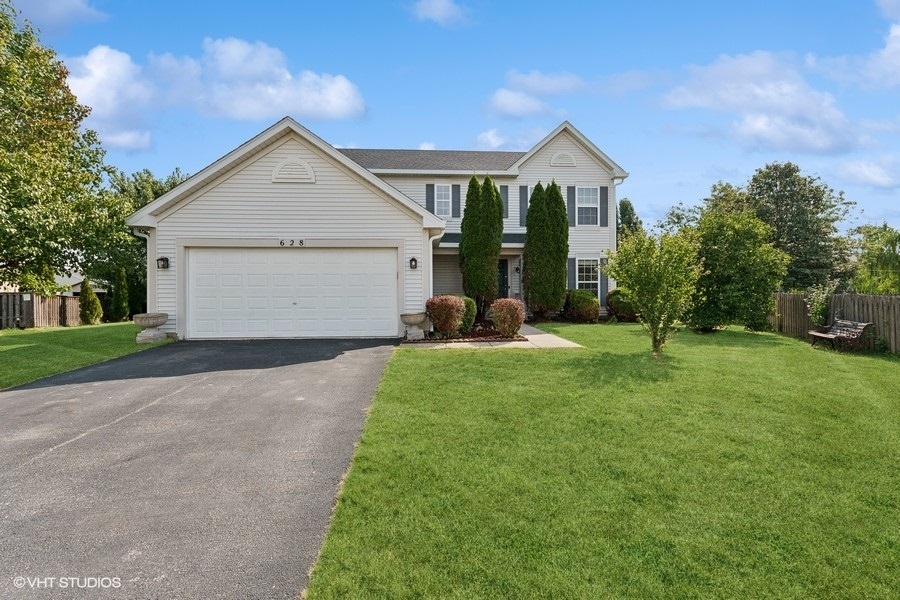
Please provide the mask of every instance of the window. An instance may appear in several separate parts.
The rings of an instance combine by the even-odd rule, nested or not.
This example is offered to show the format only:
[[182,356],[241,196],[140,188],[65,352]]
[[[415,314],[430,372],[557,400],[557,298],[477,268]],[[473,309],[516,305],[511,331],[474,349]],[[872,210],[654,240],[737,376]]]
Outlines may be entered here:
[[595,187],[578,187],[576,190],[576,199],[577,225],[598,225],[599,221],[599,188]]
[[435,186],[435,215],[442,218],[450,218],[452,209],[451,194],[451,186],[439,184]]
[[577,259],[577,288],[582,289],[589,290],[599,297],[599,260],[595,259]]

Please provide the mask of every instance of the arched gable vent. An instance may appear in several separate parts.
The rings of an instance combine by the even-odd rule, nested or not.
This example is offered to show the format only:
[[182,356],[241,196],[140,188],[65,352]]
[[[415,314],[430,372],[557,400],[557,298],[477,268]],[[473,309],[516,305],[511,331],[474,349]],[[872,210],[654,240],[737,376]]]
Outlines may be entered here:
[[550,164],[551,166],[562,167],[576,167],[576,160],[573,154],[568,152],[557,152],[551,157]]
[[280,161],[274,168],[272,172],[272,183],[315,183],[315,174],[313,169],[309,163],[304,160],[294,157],[289,157]]

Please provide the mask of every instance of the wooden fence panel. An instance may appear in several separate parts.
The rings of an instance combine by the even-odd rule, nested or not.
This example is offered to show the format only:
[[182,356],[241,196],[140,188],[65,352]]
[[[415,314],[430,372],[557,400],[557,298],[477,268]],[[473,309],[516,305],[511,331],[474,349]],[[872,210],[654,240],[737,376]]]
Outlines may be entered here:
[[[835,319],[842,319],[873,323],[874,329],[872,339],[866,341],[867,347],[872,348],[877,338],[882,338],[892,353],[900,353],[900,296],[848,294],[839,294],[831,296],[829,323]],[[774,331],[801,339],[809,339],[808,331],[814,328],[806,308],[804,297],[799,294],[777,293],[776,298],[776,310],[769,320]]]
[[0,298],[0,329],[21,327],[25,328],[66,326],[77,325],[80,320],[78,298],[69,296],[42,297],[30,294],[14,293],[1,293]]

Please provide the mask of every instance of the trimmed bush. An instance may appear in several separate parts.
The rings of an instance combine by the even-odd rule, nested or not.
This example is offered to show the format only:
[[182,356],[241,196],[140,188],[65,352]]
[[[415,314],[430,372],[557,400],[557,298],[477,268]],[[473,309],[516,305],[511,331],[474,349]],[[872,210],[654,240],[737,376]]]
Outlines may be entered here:
[[509,338],[515,337],[524,322],[526,315],[524,303],[521,300],[508,298],[502,298],[493,302],[491,306],[493,323],[496,330],[502,337]]
[[626,300],[620,289],[618,288],[610,291],[607,295],[607,305],[611,314],[618,322],[637,322],[637,317],[636,312],[632,304]]
[[79,299],[79,307],[80,321],[82,325],[94,325],[99,324],[103,313],[101,303],[92,288],[89,280],[86,276],[81,285],[81,289]]
[[466,311],[465,304],[462,298],[451,295],[439,295],[428,299],[426,303],[426,311],[436,330],[444,337],[450,337],[458,332],[462,323]]
[[470,332],[474,324],[476,318],[477,308],[476,302],[470,297],[463,295],[456,295],[463,300],[465,307],[464,315],[459,330],[462,333],[466,333]]
[[567,290],[566,300],[563,309],[563,314],[566,319],[575,322],[596,322],[599,318],[600,306],[598,298],[589,290],[573,289]]

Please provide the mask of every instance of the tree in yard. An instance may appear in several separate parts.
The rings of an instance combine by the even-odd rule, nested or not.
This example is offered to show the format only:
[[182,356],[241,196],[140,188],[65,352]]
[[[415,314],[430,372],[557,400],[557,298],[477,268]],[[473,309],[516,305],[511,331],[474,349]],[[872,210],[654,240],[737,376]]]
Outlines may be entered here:
[[626,236],[643,230],[643,225],[641,220],[637,215],[635,210],[632,204],[628,198],[624,198],[619,202],[617,214],[617,240],[621,240]]
[[459,257],[465,294],[475,300],[479,316],[483,317],[498,293],[498,265],[502,242],[503,218],[503,204],[497,187],[490,178],[486,176],[481,186],[474,175],[469,182],[466,198],[466,204],[461,225],[461,238],[459,246]]
[[99,323],[102,316],[102,309],[101,304],[92,287],[89,279],[85,278],[81,285],[81,290],[79,298],[79,307],[80,321],[82,325],[95,325]]
[[525,296],[530,309],[535,315],[542,317],[561,308],[565,300],[566,290],[566,260],[568,249],[568,223],[564,202],[559,188],[554,181],[545,189],[539,181],[532,192],[526,217],[526,230],[524,248],[524,263],[523,284]]
[[[816,284],[821,284],[832,278],[842,277],[848,263],[847,248],[837,233],[837,224],[847,216],[853,203],[844,199],[843,191],[836,193],[817,176],[804,176],[797,165],[788,162],[769,164],[757,170],[750,180],[743,195],[744,207],[754,211],[756,216],[771,227],[770,240],[775,247],[785,252],[790,258],[783,284],[783,289],[804,289]],[[742,194],[734,194],[737,199]]]
[[618,250],[610,256],[609,263],[602,268],[611,277],[615,279],[626,300],[632,304],[641,322],[650,335],[652,351],[656,356],[661,353],[663,346],[675,331],[674,324],[689,305],[699,273],[697,262],[697,244],[690,232],[684,231],[674,234],[662,234],[659,238],[651,237],[641,231],[622,240]]
[[27,285],[34,293],[49,294],[59,291],[52,276],[81,269],[104,247],[124,236],[119,226],[129,209],[102,191],[103,153],[94,131],[81,131],[80,126],[90,110],[79,103],[66,84],[67,70],[52,50],[41,45],[36,33],[27,21],[19,22],[17,13],[8,0],[0,0],[0,156],[0,284]]
[[788,256],[768,242],[770,228],[750,212],[730,212],[719,209],[709,208],[704,210],[697,226],[698,254],[701,269],[690,307],[684,316],[684,322],[697,331],[712,331],[730,323],[738,322],[753,330],[764,330],[768,324],[768,317],[774,307],[774,296],[786,272]]
[[125,268],[119,267],[116,271],[116,276],[111,286],[112,294],[108,317],[110,322],[117,322],[127,320],[130,313],[129,306],[129,291],[127,282]]
[[857,250],[856,270],[852,281],[854,289],[861,294],[885,294],[900,295],[900,230],[891,228],[886,222],[879,226],[865,225],[855,228],[852,232]]

